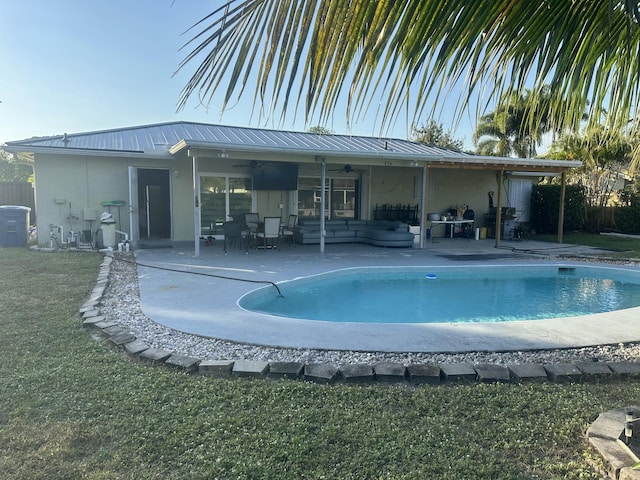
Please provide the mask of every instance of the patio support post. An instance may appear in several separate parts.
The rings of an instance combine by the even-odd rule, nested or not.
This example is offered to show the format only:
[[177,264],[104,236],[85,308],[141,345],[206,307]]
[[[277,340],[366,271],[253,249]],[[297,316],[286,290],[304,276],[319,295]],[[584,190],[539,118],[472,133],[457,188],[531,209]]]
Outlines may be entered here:
[[192,159],[193,181],[194,207],[194,254],[195,258],[200,258],[200,244],[201,222],[201,209],[199,197],[200,187],[199,172],[198,159],[197,154],[193,154]]
[[566,172],[562,170],[561,177],[561,186],[560,199],[558,221],[558,243],[563,243],[564,216],[564,209],[566,189]]
[[503,181],[504,173],[504,169],[497,172],[499,176],[498,183],[498,190],[497,201],[496,214],[495,237],[495,248],[499,248],[500,244],[501,228],[501,221],[502,199]]
[[321,159],[320,157],[321,167],[321,190],[320,223],[320,253],[324,254],[325,248],[325,237],[326,233],[325,216],[325,199],[326,195],[325,191],[326,173],[326,160],[323,156]]
[[423,166],[422,179],[421,199],[421,203],[420,210],[421,208],[420,219],[420,235],[419,248],[421,249],[425,248],[425,243],[427,219],[427,209],[428,205],[427,190],[427,185],[429,177],[429,168],[426,162]]

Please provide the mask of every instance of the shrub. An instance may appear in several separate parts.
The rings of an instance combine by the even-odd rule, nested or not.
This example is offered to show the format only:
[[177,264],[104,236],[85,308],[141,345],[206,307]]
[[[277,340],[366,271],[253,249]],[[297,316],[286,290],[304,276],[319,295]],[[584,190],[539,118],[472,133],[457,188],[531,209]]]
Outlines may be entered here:
[[629,234],[636,234],[640,233],[640,194],[634,189],[629,190],[624,190],[620,192],[618,205],[615,210],[615,227],[619,232]]
[[[532,228],[539,233],[555,233],[557,231],[561,186],[557,185],[535,185],[532,190],[530,223]],[[585,208],[586,204],[584,187],[573,185],[567,185],[565,191],[564,214],[564,231],[570,231],[583,230],[585,225]]]

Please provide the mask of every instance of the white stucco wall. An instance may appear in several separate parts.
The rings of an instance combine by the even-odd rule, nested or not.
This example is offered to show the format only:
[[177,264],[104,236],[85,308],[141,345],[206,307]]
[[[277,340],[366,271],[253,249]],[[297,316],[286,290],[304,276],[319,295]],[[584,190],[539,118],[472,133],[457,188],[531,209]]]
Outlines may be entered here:
[[[71,228],[77,231],[98,229],[101,212],[108,210],[100,204],[104,201],[121,200],[127,202],[127,206],[120,207],[120,222],[118,229],[129,234],[129,166],[155,169],[178,170],[178,176],[171,175],[173,234],[173,240],[193,240],[193,197],[189,194],[175,195],[175,191],[192,192],[190,164],[153,159],[79,156],[74,155],[66,156],[39,154],[35,157],[36,212],[37,210],[38,244],[49,245],[49,225],[62,226],[65,238]],[[95,212],[97,220],[91,222],[85,219],[86,213]],[[111,212],[118,222],[118,209],[111,206]],[[79,217],[78,221],[72,222],[69,217],[70,212]]]
[[[483,215],[489,211],[489,202],[488,191],[494,191],[494,205],[497,204],[497,198],[498,186],[496,172],[492,171],[476,170],[444,169],[432,169],[430,175],[428,212],[441,213],[457,206],[468,205],[475,213],[476,226],[485,226]],[[506,199],[503,195],[503,205],[506,206]]]
[[[497,200],[497,192],[498,188],[496,172],[479,170],[445,169],[431,168],[428,175],[427,196],[427,213],[445,213],[448,209],[465,204],[474,211],[477,226],[484,226],[483,214],[488,213],[489,208],[488,191],[494,191],[494,205]],[[420,204],[422,177],[423,168],[413,168],[407,167],[391,168],[375,167],[372,176],[371,212],[376,205],[391,204]],[[503,195],[503,205],[506,206],[506,199]]]
[[[194,241],[194,205],[192,181],[192,161],[189,157],[163,159],[138,157],[124,158],[117,157],[37,154],[35,160],[36,204],[39,245],[49,244],[49,224],[62,226],[65,235],[72,227],[75,231],[96,230],[99,226],[100,213],[107,209],[101,206],[102,201],[117,200],[129,201],[129,167],[163,169],[169,173],[171,197],[171,239],[177,241]],[[484,226],[483,214],[489,211],[487,191],[495,191],[493,202],[497,202],[498,183],[495,171],[430,168],[427,189],[428,212],[441,213],[457,205],[466,204],[475,211],[476,226]],[[420,205],[423,168],[403,166],[371,167],[355,165],[364,172],[361,177],[361,219],[371,219],[376,205],[390,204]],[[254,193],[254,203],[261,216],[281,216],[284,222],[290,213],[296,213],[297,193],[285,191],[259,191]],[[283,160],[281,156],[270,154],[261,157],[257,155],[226,158],[205,158],[198,160],[201,174],[237,174],[246,170],[239,170],[236,164],[253,159],[274,161]],[[321,168],[315,158],[302,157],[286,159],[300,162],[299,176],[319,177]],[[129,233],[129,207],[121,207],[119,230]],[[348,158],[331,160],[331,168],[351,163]],[[85,219],[85,212],[95,212],[97,220],[90,222]],[[80,220],[70,221],[69,212],[78,216]],[[508,197],[505,193],[502,206],[507,206]],[[117,221],[117,209],[112,207],[112,212]],[[346,176],[359,176],[358,172]]]

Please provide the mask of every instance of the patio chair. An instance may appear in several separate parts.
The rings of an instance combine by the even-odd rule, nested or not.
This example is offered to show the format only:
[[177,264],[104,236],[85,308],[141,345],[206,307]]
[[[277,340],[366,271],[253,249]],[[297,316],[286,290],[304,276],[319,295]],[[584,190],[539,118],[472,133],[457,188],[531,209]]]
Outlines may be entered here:
[[254,231],[257,230],[257,227],[260,221],[259,217],[259,213],[251,212],[253,213],[245,213],[244,216],[244,220],[245,224],[249,229],[253,228]]
[[528,240],[528,226],[519,220],[524,216],[525,210],[515,210],[515,217],[513,221],[513,228],[510,229],[509,234],[509,240],[520,240],[524,239]]
[[256,243],[258,243],[259,239],[262,239],[263,246],[266,250],[270,239],[271,247],[275,248],[279,247],[280,229],[280,217],[264,217],[264,228],[256,233],[257,240]]
[[254,212],[250,213],[244,213],[244,220],[245,228],[248,233],[247,239],[252,249],[254,247],[253,242],[255,238],[258,228],[260,221],[259,217],[259,213]]
[[[474,234],[474,229],[475,221],[472,223],[467,223],[461,224],[461,234],[469,240]],[[463,220],[475,220],[475,213],[474,210],[468,209],[463,214]]]
[[227,254],[227,244],[230,248],[237,247],[242,248],[244,243],[245,253],[249,252],[248,251],[246,240],[244,234],[243,235],[242,223],[235,221],[228,221],[223,223],[224,239],[224,253]]
[[294,238],[294,229],[297,222],[298,215],[291,214],[288,219],[287,224],[282,227],[281,232],[281,236],[286,237],[290,243],[295,245]]

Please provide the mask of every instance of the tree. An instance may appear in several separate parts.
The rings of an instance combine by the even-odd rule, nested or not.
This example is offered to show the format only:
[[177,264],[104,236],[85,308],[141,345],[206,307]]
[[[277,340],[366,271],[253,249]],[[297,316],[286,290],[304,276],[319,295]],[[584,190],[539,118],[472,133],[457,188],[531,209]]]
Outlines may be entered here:
[[[501,100],[496,111],[483,115],[480,119],[473,136],[473,140],[478,154],[487,155],[509,156],[514,154],[520,158],[534,157],[537,152],[537,146],[540,142],[549,125],[548,118],[548,95],[549,89],[545,88],[540,95],[534,96],[528,88],[522,93],[515,93]],[[527,112],[539,112],[540,123],[531,123],[527,116]]]
[[[345,96],[347,120],[366,114],[370,106],[380,107],[382,125],[389,125],[405,110],[415,120],[428,110],[439,109],[441,97],[461,81],[467,88],[459,103],[458,114],[468,106],[472,94],[487,91],[486,104],[503,99],[529,85],[533,96],[539,96],[549,84],[549,119],[554,130],[578,130],[586,110],[593,125],[599,122],[602,109],[610,108],[609,127],[614,130],[637,116],[640,100],[640,16],[637,0],[543,1],[481,0],[406,0],[398,2],[373,0],[300,0],[292,3],[279,0],[229,0],[195,25],[193,39],[185,46],[191,50],[177,69],[200,62],[181,94],[178,109],[195,93],[205,104],[222,89],[224,108],[236,96],[240,96],[255,78],[254,99],[269,114],[285,115],[291,103],[303,102],[307,121],[316,114],[325,121]],[[543,123],[542,113],[530,108],[525,114],[532,125]]]
[[581,168],[572,170],[569,174],[571,183],[584,186],[588,208],[589,206],[592,228],[598,232],[603,219],[604,207],[609,205],[613,192],[620,189],[619,180],[629,173],[629,168],[632,162],[632,153],[637,143],[623,131],[611,132],[603,125],[585,128],[580,134],[571,133],[564,135],[552,145],[551,149],[547,156],[552,159],[565,160],[581,160],[583,164]]
[[496,155],[505,157],[514,154],[519,157],[526,157],[522,145],[517,142],[518,127],[512,116],[508,116],[508,112],[503,111],[488,114],[481,117],[474,133],[473,138],[473,142],[476,147],[476,152],[481,155]]
[[418,128],[414,125],[412,128],[411,140],[413,141],[460,152],[463,151],[464,142],[454,137],[451,131],[445,131],[442,125],[432,119]]
[[335,133],[331,130],[319,125],[318,125],[311,127],[308,129],[308,133],[323,134],[333,134]]
[[582,160],[582,167],[570,172],[572,183],[583,184],[586,188],[587,200],[590,206],[597,207],[602,207],[606,206],[620,176],[627,173],[631,160],[631,153],[634,147],[634,141],[621,132],[608,132],[606,126],[589,127],[579,134],[569,133],[553,144],[548,156],[553,159]]
[[22,164],[15,162],[8,153],[1,149],[0,150],[0,181],[7,182],[26,182],[30,180],[34,171],[30,165]]

